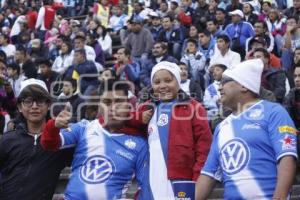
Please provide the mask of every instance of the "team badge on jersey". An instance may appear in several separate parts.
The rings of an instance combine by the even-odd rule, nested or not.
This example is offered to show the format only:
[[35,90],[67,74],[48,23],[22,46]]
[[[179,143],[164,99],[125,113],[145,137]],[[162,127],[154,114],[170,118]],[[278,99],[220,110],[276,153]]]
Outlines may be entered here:
[[91,157],[87,159],[81,169],[80,174],[81,179],[85,182],[91,184],[97,184],[102,183],[109,179],[115,171],[115,167],[113,161],[110,159],[104,156],[97,155]]
[[230,140],[222,146],[220,153],[220,156],[222,168],[227,174],[232,175],[236,174],[242,170],[247,166],[250,159],[250,151],[248,145],[242,139],[238,138]]
[[161,114],[159,117],[157,124],[159,126],[165,126],[168,122],[168,115],[166,114]]
[[296,144],[295,139],[288,135],[284,135],[286,136],[281,140],[279,141],[282,142],[282,150],[287,150],[294,149],[296,148]]
[[256,120],[264,118],[263,117],[262,113],[263,115],[263,110],[261,109],[255,109],[251,110],[251,111],[249,115],[250,118],[252,119],[256,119]]
[[136,141],[135,143],[132,139],[127,139],[124,144],[130,149],[135,149],[136,145]]

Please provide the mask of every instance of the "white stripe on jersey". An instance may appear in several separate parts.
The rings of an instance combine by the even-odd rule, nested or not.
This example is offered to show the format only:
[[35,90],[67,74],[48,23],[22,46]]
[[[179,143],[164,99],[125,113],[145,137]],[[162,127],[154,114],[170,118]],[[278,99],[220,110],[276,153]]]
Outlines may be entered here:
[[[255,180],[254,176],[251,173],[247,168],[245,168],[238,173],[231,175],[231,179],[235,184],[241,195],[242,197],[243,195],[245,199],[254,199],[263,200],[264,194],[263,192]],[[235,138],[234,130],[232,126],[232,118],[236,118],[235,117],[231,115],[223,121],[220,127],[220,131],[218,137],[218,146],[220,151],[226,143]],[[225,158],[220,158],[223,159]],[[251,188],[250,190],[248,189]]]
[[[87,152],[87,158],[88,158],[95,155],[105,155],[105,147],[104,136],[102,132],[103,130],[102,126],[100,124],[97,119],[88,124],[87,127],[86,132],[85,137],[86,135],[86,141],[88,141],[87,148],[87,149],[92,150]],[[88,200],[92,200],[107,199],[106,195],[106,190],[104,182],[99,184],[84,184]],[[97,140],[95,140],[95,136],[95,135],[92,134],[96,132],[97,134]],[[87,139],[90,137],[94,137],[93,139]]]

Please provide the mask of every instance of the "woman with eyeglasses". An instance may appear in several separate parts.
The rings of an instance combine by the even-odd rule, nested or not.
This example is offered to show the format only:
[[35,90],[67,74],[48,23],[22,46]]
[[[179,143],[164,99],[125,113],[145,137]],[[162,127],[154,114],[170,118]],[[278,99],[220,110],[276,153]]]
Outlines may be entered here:
[[5,133],[0,140],[0,171],[1,175],[0,188],[0,199],[20,199],[25,200],[40,199],[51,200],[61,171],[72,159],[72,149],[56,152],[48,152],[43,149],[39,142],[42,131],[46,123],[48,111],[51,105],[51,97],[44,82],[36,79],[29,79],[22,82],[21,86],[20,95],[18,96],[17,103],[20,114],[18,118],[15,122],[15,130]]

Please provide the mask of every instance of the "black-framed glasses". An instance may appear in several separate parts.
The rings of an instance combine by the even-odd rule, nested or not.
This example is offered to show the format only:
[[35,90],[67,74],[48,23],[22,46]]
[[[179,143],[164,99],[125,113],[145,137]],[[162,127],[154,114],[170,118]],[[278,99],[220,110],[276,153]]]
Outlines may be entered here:
[[221,81],[220,82],[220,83],[222,86],[229,82],[234,81],[235,81],[235,80],[229,77],[222,77]]
[[34,102],[35,102],[37,106],[44,106],[48,104],[49,104],[49,100],[42,98],[38,99],[30,98],[25,98],[27,99],[23,99],[22,102],[23,106],[28,107],[32,107]]

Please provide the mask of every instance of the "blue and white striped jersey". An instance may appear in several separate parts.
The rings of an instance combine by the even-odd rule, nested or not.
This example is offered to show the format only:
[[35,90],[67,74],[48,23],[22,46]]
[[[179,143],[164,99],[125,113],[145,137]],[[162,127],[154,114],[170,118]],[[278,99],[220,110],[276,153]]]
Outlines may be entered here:
[[129,184],[135,175],[136,176],[139,186],[142,186],[142,179],[146,160],[148,157],[148,150],[147,143],[144,139],[140,137],[121,134],[116,134],[110,133],[102,127],[98,120],[91,121],[93,122],[84,121],[74,124],[70,128],[62,130],[60,134],[62,142],[61,148],[66,148],[72,146],[76,146],[72,166],[72,174],[65,192],[65,199],[79,200],[93,200],[108,199],[110,200],[124,198]]
[[224,120],[216,129],[213,142],[208,158],[204,167],[200,173],[224,182],[225,191],[224,196],[225,199],[271,199],[276,186],[277,178],[277,165],[280,158],[288,155],[297,158],[296,141],[296,136],[297,132],[291,119],[285,109],[278,104],[265,101],[260,101],[249,108],[238,116],[231,115]]

